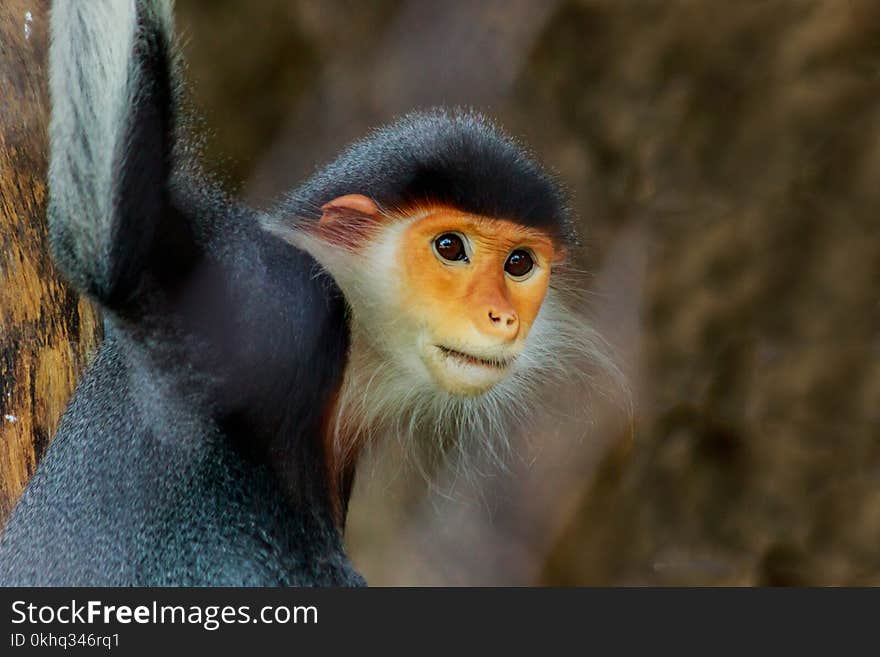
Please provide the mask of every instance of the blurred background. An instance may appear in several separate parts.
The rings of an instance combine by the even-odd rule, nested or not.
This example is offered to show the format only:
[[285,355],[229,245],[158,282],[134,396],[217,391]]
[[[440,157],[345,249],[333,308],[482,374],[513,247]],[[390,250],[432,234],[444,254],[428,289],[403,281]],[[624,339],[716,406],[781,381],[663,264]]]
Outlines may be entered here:
[[372,585],[843,585],[880,583],[880,3],[872,0],[734,2],[666,0],[380,0],[367,3],[341,0],[177,0],[177,17],[193,104],[203,117],[208,162],[226,186],[264,207],[365,131],[411,109],[439,104],[476,106],[524,140],[571,188],[585,243],[579,265],[588,272],[586,297],[595,323],[615,348],[632,390],[632,412],[622,402],[573,385],[557,391],[533,430],[512,438],[518,455],[503,469],[478,464],[471,478],[441,471],[431,486],[403,463],[393,444],[374,450],[358,477],[346,539],[351,558]]

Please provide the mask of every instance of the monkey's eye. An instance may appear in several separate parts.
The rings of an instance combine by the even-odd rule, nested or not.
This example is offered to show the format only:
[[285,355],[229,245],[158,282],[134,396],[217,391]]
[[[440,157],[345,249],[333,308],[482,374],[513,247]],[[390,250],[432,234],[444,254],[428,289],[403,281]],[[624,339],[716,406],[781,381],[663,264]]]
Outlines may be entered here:
[[534,262],[530,253],[525,250],[519,249],[514,251],[509,255],[504,268],[508,274],[515,278],[522,278],[531,272],[534,266]]
[[468,261],[464,243],[461,237],[454,233],[445,233],[434,239],[434,248],[437,254],[444,259],[450,261]]

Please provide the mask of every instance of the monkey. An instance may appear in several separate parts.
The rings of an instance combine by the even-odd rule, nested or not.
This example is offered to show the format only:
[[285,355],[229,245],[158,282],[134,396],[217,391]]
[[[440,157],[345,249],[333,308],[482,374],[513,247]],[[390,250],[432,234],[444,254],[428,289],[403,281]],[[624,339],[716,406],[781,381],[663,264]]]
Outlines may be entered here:
[[466,111],[435,110],[411,115],[368,136],[289,196],[285,203],[260,218],[264,228],[312,255],[341,290],[347,302],[350,337],[348,360],[326,431],[332,473],[341,489],[334,494],[345,503],[360,450],[376,436],[395,434],[418,453],[445,456],[452,446],[465,456],[472,447],[494,456],[510,447],[503,440],[527,423],[540,389],[553,381],[588,381],[593,377],[583,363],[607,373],[619,386],[622,378],[601,337],[573,306],[565,291],[578,285],[567,261],[579,241],[563,187],[518,144],[482,115]]
[[88,3],[57,3],[51,15],[50,92],[49,236],[54,261],[64,276],[102,310],[105,340],[78,384],[54,438],[0,536],[0,581],[3,585],[358,586],[366,584],[345,553],[342,537],[358,451],[374,438],[393,433],[437,442],[491,441],[525,419],[536,388],[549,380],[582,380],[579,357],[605,362],[599,337],[564,301],[565,261],[578,241],[563,187],[524,148],[475,111],[439,109],[413,113],[364,137],[269,210],[253,210],[225,193],[200,166],[198,142],[185,115],[170,3],[160,0],[96,0]]

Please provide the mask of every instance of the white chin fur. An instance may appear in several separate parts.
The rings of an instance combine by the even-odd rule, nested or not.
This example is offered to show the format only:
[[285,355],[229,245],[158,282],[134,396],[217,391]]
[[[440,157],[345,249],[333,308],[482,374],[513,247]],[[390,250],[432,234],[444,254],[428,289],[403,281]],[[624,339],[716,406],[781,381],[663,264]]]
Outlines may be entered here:
[[412,449],[408,451],[418,465],[423,455],[458,452],[462,457],[477,450],[503,461],[508,448],[509,436],[527,429],[535,407],[542,406],[555,385],[591,387],[603,374],[623,387],[622,378],[601,339],[581,314],[573,311],[552,288],[520,353],[500,367],[450,355],[430,342],[421,344],[406,353],[398,347],[396,352],[376,346],[377,334],[387,336],[395,333],[389,325],[386,330],[364,335],[355,312],[350,357],[337,411],[336,448],[342,460],[354,457],[358,450],[355,444],[368,445],[375,438],[395,436]]
[[[396,291],[389,282],[398,279],[393,268],[398,239],[407,222],[398,222],[360,258],[299,231],[266,226],[312,254],[334,278],[349,301],[352,338],[349,360],[337,407],[335,447],[341,462],[355,457],[359,446],[369,445],[374,438],[395,436],[408,446],[417,464],[422,454],[438,451],[447,456],[451,450],[465,456],[477,449],[503,461],[511,434],[527,430],[535,409],[553,396],[553,386],[599,386],[599,391],[628,399],[625,380],[604,342],[577,307],[577,299],[566,299],[565,288],[579,292],[584,284],[576,278],[569,284],[563,271],[554,269],[554,280],[529,335],[516,359],[497,367],[450,355],[407,327],[398,313],[390,312]],[[402,344],[414,345],[412,350],[401,349]]]
[[445,391],[454,395],[475,396],[488,391],[507,376],[511,368],[509,364],[501,364],[482,362],[478,358],[470,357],[463,353],[429,344],[422,352],[422,357],[433,379]]

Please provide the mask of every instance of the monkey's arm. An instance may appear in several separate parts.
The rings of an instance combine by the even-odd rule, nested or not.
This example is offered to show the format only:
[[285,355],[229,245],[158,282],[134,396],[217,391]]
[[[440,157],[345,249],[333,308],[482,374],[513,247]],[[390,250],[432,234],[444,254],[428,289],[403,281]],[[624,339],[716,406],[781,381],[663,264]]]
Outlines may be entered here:
[[49,190],[49,232],[54,258],[61,271],[77,287],[111,309],[130,301],[160,256],[167,258],[187,240],[186,227],[169,208],[168,180],[172,164],[175,123],[175,89],[170,42],[170,5],[164,0],[90,0],[86,2],[55,2],[51,16],[50,81],[51,100]]

